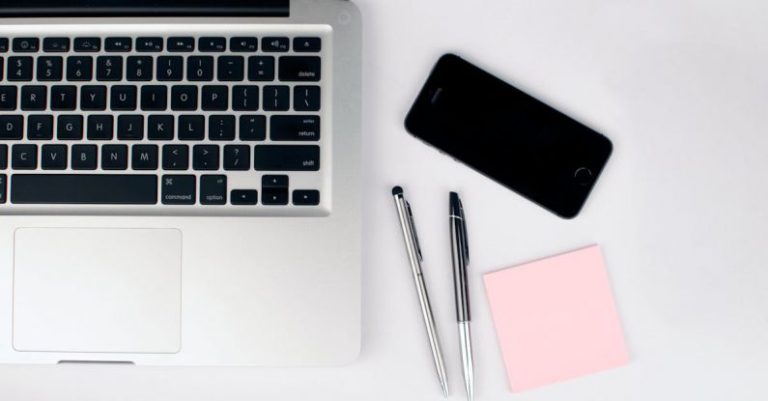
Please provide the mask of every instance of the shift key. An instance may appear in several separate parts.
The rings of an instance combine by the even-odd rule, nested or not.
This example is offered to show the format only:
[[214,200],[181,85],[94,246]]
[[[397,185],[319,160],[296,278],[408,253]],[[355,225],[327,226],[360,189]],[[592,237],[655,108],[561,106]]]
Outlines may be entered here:
[[255,170],[268,171],[318,171],[320,167],[320,146],[312,145],[256,145],[254,152],[254,166]]

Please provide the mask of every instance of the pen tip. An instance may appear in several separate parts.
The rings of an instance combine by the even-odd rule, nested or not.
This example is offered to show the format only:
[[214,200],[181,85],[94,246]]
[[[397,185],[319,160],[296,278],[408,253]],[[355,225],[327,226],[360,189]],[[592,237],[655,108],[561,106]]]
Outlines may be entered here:
[[399,186],[395,186],[394,188],[393,186],[392,193],[394,195],[399,195],[403,193],[403,189]]

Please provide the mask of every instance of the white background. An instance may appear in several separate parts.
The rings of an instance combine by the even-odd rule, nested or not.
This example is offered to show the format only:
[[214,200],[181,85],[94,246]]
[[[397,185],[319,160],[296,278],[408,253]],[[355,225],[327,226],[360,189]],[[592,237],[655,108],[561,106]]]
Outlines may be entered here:
[[[454,189],[462,193],[469,221],[478,400],[698,400],[764,400],[768,398],[768,171],[768,5],[765,1],[601,0],[357,0],[364,17],[364,82],[365,236],[363,349],[360,358],[349,366],[327,369],[224,368],[158,368],[127,366],[0,366],[0,400],[442,400],[434,374],[390,194],[391,185],[402,184],[413,205],[426,259],[425,270],[445,351],[452,400],[464,400],[456,339],[447,225],[447,192]],[[436,58],[453,50],[604,133],[614,142],[615,152],[581,216],[563,221],[411,138],[402,128],[403,117]],[[509,393],[480,278],[481,273],[594,243],[602,244],[633,361],[625,367],[517,394]]]

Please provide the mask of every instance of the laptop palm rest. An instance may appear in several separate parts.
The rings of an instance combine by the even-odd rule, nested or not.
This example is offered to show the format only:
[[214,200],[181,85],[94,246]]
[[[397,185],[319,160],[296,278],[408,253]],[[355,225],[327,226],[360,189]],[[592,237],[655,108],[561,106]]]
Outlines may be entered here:
[[14,242],[13,346],[16,351],[76,352],[91,353],[174,353],[179,351],[181,342],[181,266],[182,234],[177,229],[20,228],[15,231]]

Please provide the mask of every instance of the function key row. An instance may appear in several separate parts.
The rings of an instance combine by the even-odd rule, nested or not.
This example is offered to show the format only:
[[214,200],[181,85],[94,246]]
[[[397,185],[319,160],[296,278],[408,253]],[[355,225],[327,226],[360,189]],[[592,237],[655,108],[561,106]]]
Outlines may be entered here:
[[[160,52],[166,49],[170,52],[191,52],[196,50],[202,52],[223,52],[228,50],[232,52],[256,52],[259,48],[259,39],[255,37],[242,36],[229,38],[221,37],[201,37],[196,39],[192,37],[169,37],[167,40],[161,37],[138,37],[135,41],[135,50],[139,52]],[[9,48],[18,53],[34,53],[40,50],[41,39],[32,37],[13,38],[9,45],[9,38],[0,38],[0,52],[7,52]],[[106,52],[129,52],[134,50],[134,40],[130,37],[108,37],[103,40],[103,47]],[[291,48],[291,40],[287,37],[262,37],[261,42],[262,51],[269,52],[288,52]],[[294,52],[320,52],[322,46],[320,37],[294,37],[292,41],[292,47]],[[74,39],[72,49],[76,52],[98,52],[102,50],[102,37],[78,37]],[[51,37],[42,39],[42,51],[47,52],[70,52],[70,37]]]
[[[95,79],[99,81],[119,81],[124,78],[129,81],[151,81],[155,76],[158,81],[181,81],[185,78],[189,81],[217,81],[232,82],[247,80],[252,81],[271,81],[275,79],[276,73],[275,56],[221,56],[217,57],[200,55],[187,57],[177,56],[127,56],[97,56],[78,55],[65,57],[57,56],[39,56],[36,61],[32,56],[13,56],[7,58],[7,80],[14,82],[31,81],[35,75],[38,81],[87,81]],[[277,76],[281,81],[316,82],[321,79],[321,59],[317,56],[281,56],[277,64]],[[0,81],[3,77],[5,59],[0,56]]]

